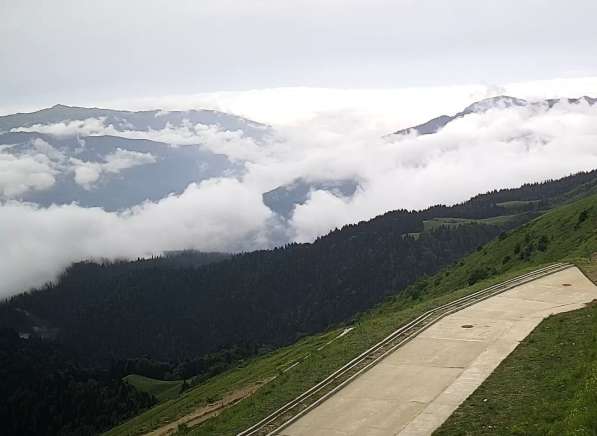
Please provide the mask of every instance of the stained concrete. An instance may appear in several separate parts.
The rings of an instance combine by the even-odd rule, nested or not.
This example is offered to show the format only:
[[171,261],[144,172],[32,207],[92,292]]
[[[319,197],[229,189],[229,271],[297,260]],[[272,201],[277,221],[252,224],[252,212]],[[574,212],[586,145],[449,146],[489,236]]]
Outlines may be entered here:
[[452,413],[491,373],[508,354],[546,317],[553,314],[580,308],[597,297],[597,287],[576,268],[572,267],[565,270],[519,286],[446,317],[430,327],[404,346],[393,353],[330,398],[279,433],[288,436],[335,436],[358,435],[384,436],[391,435],[410,436],[429,435],[447,419]]

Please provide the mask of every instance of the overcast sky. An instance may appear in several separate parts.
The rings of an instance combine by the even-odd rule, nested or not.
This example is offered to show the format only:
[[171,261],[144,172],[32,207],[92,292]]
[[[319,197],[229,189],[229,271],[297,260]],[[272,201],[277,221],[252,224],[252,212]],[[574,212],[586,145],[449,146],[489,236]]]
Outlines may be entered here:
[[597,4],[596,0],[510,0],[490,1],[468,0],[360,0],[289,0],[113,1],[56,0],[52,1],[0,0],[0,91],[2,112],[34,108],[56,104],[91,104],[113,100],[154,96],[297,86],[336,88],[399,88],[419,86],[484,83],[489,85],[509,82],[597,75],[597,58],[595,49]]

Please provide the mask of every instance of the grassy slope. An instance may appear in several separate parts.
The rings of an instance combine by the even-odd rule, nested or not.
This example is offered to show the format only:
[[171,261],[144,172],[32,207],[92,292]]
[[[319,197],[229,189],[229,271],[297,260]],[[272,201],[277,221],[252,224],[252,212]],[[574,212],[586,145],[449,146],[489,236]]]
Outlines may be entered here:
[[156,397],[160,402],[173,399],[179,395],[182,383],[182,380],[168,381],[159,380],[135,374],[130,374],[123,379],[140,391],[149,393]]
[[[356,317],[353,331],[319,351],[319,347],[341,332],[341,328],[306,338],[293,345],[248,362],[243,366],[214,377],[172,401],[168,401],[110,431],[110,435],[138,434],[154,428],[160,424],[184,415],[231,390],[274,376],[274,380],[266,384],[251,397],[228,409],[218,416],[193,429],[192,434],[203,435],[232,434],[249,426],[311,386],[407,321],[428,309],[489,285],[557,260],[586,258],[597,249],[597,195],[555,210],[488,244],[456,265],[431,277],[424,278],[401,294],[374,309]],[[306,355],[310,356],[288,372],[281,371]],[[543,235],[547,240],[544,252],[538,249]],[[585,221],[578,222],[583,211],[587,211]],[[472,276],[478,279],[472,286],[467,286]]]
[[496,203],[498,207],[499,206],[507,208],[511,208],[515,209],[521,207],[526,206],[530,204],[535,204],[540,202],[540,200],[532,200],[528,201],[520,200],[515,200],[513,201],[508,201],[500,203]]
[[482,219],[453,218],[435,218],[423,221],[424,231],[429,231],[441,226],[456,227],[463,224],[474,223],[487,224],[501,226],[506,225],[510,222],[514,221],[519,215],[503,215],[495,217]]

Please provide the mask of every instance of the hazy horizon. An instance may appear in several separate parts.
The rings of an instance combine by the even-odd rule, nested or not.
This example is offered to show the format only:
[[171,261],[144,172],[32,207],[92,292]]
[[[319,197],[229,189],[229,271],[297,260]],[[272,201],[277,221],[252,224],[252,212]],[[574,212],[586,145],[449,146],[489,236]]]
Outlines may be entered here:
[[0,76],[4,88],[2,106],[13,112],[22,108],[49,106],[56,104],[106,102],[123,99],[131,100],[159,96],[248,91],[292,87],[350,89],[394,89],[473,85],[501,86],[506,83],[597,76],[597,58],[591,55],[597,35],[593,20],[597,13],[597,4],[589,0],[542,2],[534,0],[508,0],[493,4],[464,0],[449,2],[325,0],[235,2],[231,0],[181,1],[174,4],[161,0],[119,2],[112,0],[99,3],[64,0],[42,3],[25,0],[1,4],[4,25],[0,29],[0,57],[5,60]]

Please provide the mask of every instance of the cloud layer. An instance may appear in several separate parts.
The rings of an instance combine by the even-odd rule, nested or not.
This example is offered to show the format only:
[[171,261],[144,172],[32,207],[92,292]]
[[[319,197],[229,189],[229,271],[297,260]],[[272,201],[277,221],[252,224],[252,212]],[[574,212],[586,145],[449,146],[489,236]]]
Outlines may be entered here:
[[[246,169],[242,176],[216,178],[188,186],[184,192],[155,202],[148,202],[119,213],[109,213],[97,208],[86,209],[73,205],[45,208],[8,200],[0,205],[0,239],[6,258],[0,265],[0,295],[8,295],[52,279],[71,262],[86,258],[111,258],[144,256],[174,249],[192,248],[215,251],[238,251],[269,247],[282,235],[295,241],[310,241],[334,228],[398,208],[421,208],[438,203],[454,203],[491,189],[517,186],[522,183],[560,177],[579,171],[597,168],[597,106],[561,103],[549,110],[541,106],[517,107],[472,114],[451,123],[435,135],[383,138],[380,131],[367,120],[360,120],[353,112],[333,111],[321,113],[305,122],[279,128],[275,138],[260,145],[238,132],[222,132],[213,127],[183,125],[158,131],[118,133],[130,137],[156,139],[177,144],[201,143],[205,147],[243,161]],[[341,199],[326,191],[313,191],[308,201],[297,208],[288,222],[279,219],[263,204],[261,194],[278,186],[290,183],[300,177],[306,180],[355,179],[361,185],[352,198]],[[93,184],[96,173],[115,171],[142,161],[147,163],[152,157],[119,150],[98,167],[92,166],[79,175],[79,182]],[[86,125],[93,125],[87,134],[103,134],[110,129],[100,119],[81,124],[50,126],[54,134],[81,134]],[[44,165],[43,160],[36,162],[34,155],[18,158],[35,173],[35,165]],[[21,182],[43,186],[43,182],[33,178]]]
[[[74,181],[85,189],[89,190],[105,176],[118,174],[127,169],[156,162],[156,157],[149,153],[127,150],[119,148],[103,157],[100,161],[88,161],[72,157],[68,158],[65,153],[41,138],[32,139],[27,147],[21,147],[14,153],[11,149],[17,145],[6,145],[0,146],[0,200],[18,198],[29,191],[41,191],[51,188],[60,174],[72,175]],[[114,130],[112,126],[105,127],[102,120],[85,120],[85,122],[63,123],[39,126],[40,131],[60,137],[70,135],[88,134],[89,130],[85,126],[86,121],[99,126],[106,131]],[[18,131],[35,132],[35,127]],[[84,139],[79,139],[79,144],[84,147]],[[76,124],[78,128],[73,128],[72,124]],[[93,132],[101,131],[96,128]]]
[[71,169],[74,173],[74,181],[86,189],[91,189],[103,174],[118,174],[123,170],[137,166],[156,162],[156,158],[150,153],[144,153],[117,148],[116,152],[108,154],[104,158],[104,162],[83,161],[75,158],[70,158]]
[[9,201],[0,206],[0,243],[5,257],[0,266],[0,274],[3,278],[0,287],[0,295],[6,295],[34,286],[38,286],[51,279],[73,261],[89,258],[132,258],[187,247],[211,251],[227,249],[238,251],[267,244],[264,224],[272,214],[260,201],[260,196],[235,179],[221,179],[190,185],[182,194],[165,198],[155,203],[143,204],[122,213],[109,213],[99,208],[84,208],[74,205],[54,206],[47,208],[41,208],[31,204]]
[[59,172],[57,168],[57,162],[65,157],[57,150],[44,140],[38,138],[33,141],[31,149],[24,153],[16,154],[9,153],[11,146],[2,146],[0,149],[0,199],[17,197],[26,192],[32,190],[42,190],[47,189],[54,185],[55,181],[55,175]]

